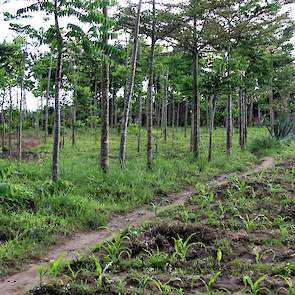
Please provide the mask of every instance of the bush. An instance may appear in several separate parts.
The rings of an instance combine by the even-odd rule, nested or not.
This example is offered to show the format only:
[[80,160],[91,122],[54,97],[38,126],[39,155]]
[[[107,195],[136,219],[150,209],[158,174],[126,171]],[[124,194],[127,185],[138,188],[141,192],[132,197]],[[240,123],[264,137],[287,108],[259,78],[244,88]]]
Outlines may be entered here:
[[272,137],[266,136],[268,137],[255,138],[248,147],[250,152],[256,155],[263,155],[267,154],[270,150],[274,150],[280,148],[281,146],[281,142],[276,139]]

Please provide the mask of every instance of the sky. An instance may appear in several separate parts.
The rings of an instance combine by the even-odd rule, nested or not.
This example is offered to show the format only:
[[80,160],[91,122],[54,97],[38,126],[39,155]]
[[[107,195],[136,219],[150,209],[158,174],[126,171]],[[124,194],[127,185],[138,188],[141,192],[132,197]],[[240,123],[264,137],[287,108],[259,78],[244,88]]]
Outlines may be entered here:
[[[4,20],[3,12],[7,11],[13,13],[18,9],[29,4],[33,0],[0,0],[0,42],[3,42],[4,40],[11,41],[15,37],[15,33],[9,30],[9,23]],[[34,97],[32,93],[27,93],[27,108],[31,110],[35,110],[38,106],[39,100]],[[44,22],[42,14],[38,14],[32,19],[27,20],[24,22],[35,22],[35,27],[44,25]],[[289,10],[294,21],[295,21],[295,2],[286,6],[284,10]],[[160,0],[163,2],[170,3],[174,3],[182,0]],[[124,0],[118,0],[119,4],[123,5],[128,1]],[[295,35],[293,39],[293,43],[295,46]],[[138,0],[130,0],[133,2],[138,2]]]

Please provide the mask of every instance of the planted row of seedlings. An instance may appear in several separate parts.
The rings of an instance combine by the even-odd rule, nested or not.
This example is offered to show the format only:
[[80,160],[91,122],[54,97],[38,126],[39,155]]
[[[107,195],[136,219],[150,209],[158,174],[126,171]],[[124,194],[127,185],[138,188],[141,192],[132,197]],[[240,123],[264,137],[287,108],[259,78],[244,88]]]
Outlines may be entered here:
[[295,294],[295,227],[294,223],[295,213],[295,160],[292,159],[269,170],[250,177],[239,179],[233,178],[226,184],[211,190],[202,185],[196,185],[197,193],[189,198],[184,205],[174,207],[159,213],[155,209],[155,221],[135,228],[130,228],[121,234],[113,234],[113,240],[98,244],[89,257],[77,257],[76,261],[66,262],[61,258],[39,269],[40,279],[40,287],[30,292],[34,294],[190,294]]

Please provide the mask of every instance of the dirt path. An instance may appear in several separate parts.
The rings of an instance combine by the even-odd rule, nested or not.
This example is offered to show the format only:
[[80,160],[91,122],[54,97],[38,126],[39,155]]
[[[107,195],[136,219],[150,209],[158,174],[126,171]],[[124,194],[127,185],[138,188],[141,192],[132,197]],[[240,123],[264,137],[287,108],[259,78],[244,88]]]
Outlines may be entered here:
[[[60,244],[52,246],[48,251],[48,254],[39,261],[36,261],[26,266],[25,270],[9,277],[3,281],[0,281],[0,295],[22,295],[38,285],[39,279],[36,271],[37,267],[41,264],[57,258],[62,254],[65,259],[69,260],[73,259],[77,254],[86,254],[98,243],[104,240],[111,239],[111,236],[109,232],[105,230],[97,231],[78,233],[70,238],[65,240]],[[107,225],[108,228],[116,232],[124,229],[128,226],[135,226],[139,225],[145,221],[154,219],[154,213],[150,210],[146,208],[138,209],[124,215],[113,215],[110,221]],[[237,176],[241,177],[256,173],[273,166],[274,164],[274,159],[270,157],[267,157],[262,159],[260,164],[245,173],[235,173],[222,175],[208,182],[206,186],[211,187],[222,185],[227,183],[229,177]],[[174,193],[167,196],[168,205],[160,206],[158,210],[164,210],[172,206],[184,203],[190,196],[194,194],[194,188],[191,187],[179,193]]]

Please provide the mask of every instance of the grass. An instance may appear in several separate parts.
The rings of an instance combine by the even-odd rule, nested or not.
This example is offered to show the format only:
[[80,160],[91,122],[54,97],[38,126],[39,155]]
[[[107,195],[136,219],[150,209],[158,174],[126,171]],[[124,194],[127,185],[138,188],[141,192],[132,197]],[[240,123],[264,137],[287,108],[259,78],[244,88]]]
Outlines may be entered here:
[[[295,234],[293,221],[295,215],[293,179],[293,171],[295,164],[294,158],[282,163],[273,168],[242,179],[233,179],[226,185],[200,192],[193,196],[183,205],[174,206],[160,213],[155,220],[138,228],[131,228],[120,236],[120,246],[130,254],[121,257],[117,256],[111,260],[106,247],[110,242],[100,245],[89,257],[80,257],[70,263],[71,270],[78,273],[74,280],[69,278],[69,269],[63,268],[56,278],[40,289],[31,292],[35,295],[42,294],[86,295],[95,294],[186,294],[190,295],[199,294],[295,294],[294,281],[295,271],[294,250]],[[99,262],[100,270],[107,268],[103,279],[97,284],[97,275],[93,261],[93,257]],[[281,188],[274,194],[269,187],[277,185]],[[188,211],[189,218],[184,220],[182,210]],[[202,198],[211,195],[209,205]],[[252,222],[252,227],[248,226],[245,220]],[[224,209],[220,211],[220,203]],[[284,226],[284,233],[280,230]],[[249,216],[241,219],[240,216]]]
[[[1,203],[0,208],[0,277],[15,272],[21,268],[25,260],[40,256],[47,246],[55,242],[59,237],[69,235],[78,230],[96,229],[105,224],[112,213],[117,212],[123,212],[152,202],[156,194],[178,190],[188,185],[194,185],[210,177],[218,174],[246,169],[257,161],[257,157],[248,150],[241,152],[237,146],[237,135],[235,135],[233,155],[229,160],[225,153],[225,132],[222,128],[215,131],[213,160],[209,165],[206,160],[208,136],[207,131],[202,129],[201,159],[195,162],[189,151],[189,138],[184,138],[183,130],[179,129],[176,133],[176,138],[172,148],[171,131],[167,143],[163,143],[163,138],[159,138],[153,171],[146,169],[145,146],[145,135],[143,131],[142,135],[141,152],[137,153],[136,148],[137,138],[131,127],[128,137],[127,148],[127,159],[125,167],[121,169],[118,160],[119,137],[116,130],[111,130],[110,145],[111,152],[110,170],[106,175],[99,170],[99,134],[95,134],[92,130],[80,130],[77,135],[77,145],[73,148],[68,134],[65,146],[62,150],[60,166],[61,180],[57,185],[50,182],[51,160],[49,155],[40,161],[25,161],[21,164],[4,160],[0,161],[0,174],[2,178],[0,188]],[[267,132],[263,129],[249,129],[249,142]],[[51,154],[51,142],[47,144],[35,147],[33,151]],[[293,143],[285,149],[280,151],[281,156],[288,156],[294,149]]]

